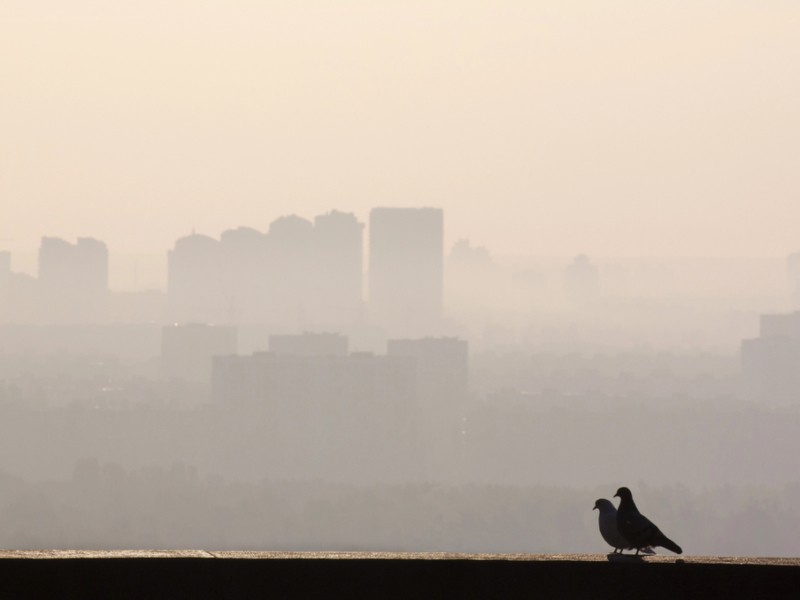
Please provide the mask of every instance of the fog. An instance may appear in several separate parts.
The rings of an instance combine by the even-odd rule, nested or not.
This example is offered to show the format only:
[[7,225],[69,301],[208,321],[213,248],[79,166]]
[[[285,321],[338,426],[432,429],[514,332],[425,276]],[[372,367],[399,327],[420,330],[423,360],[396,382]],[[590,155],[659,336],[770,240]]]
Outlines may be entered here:
[[800,248],[797,158],[800,41],[795,34],[800,10],[792,1],[609,2],[602,9],[579,2],[305,2],[104,3],[85,0],[73,3],[4,1],[0,16],[0,135],[0,529],[0,548],[127,548],[443,550],[475,552],[606,552],[592,505],[626,484],[640,508],[691,555],[798,556],[800,514]]

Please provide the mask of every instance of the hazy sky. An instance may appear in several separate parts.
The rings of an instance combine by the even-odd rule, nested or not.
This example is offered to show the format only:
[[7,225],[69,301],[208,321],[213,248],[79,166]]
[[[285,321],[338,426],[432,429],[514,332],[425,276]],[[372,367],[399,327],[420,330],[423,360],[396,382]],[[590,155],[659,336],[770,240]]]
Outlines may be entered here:
[[308,218],[333,208],[354,212],[364,221],[373,206],[442,206],[446,212],[446,244],[464,236],[500,255],[639,255],[776,256],[800,249],[800,3],[795,0],[416,1],[254,0],[2,0],[0,8],[0,248],[33,253],[41,235],[95,236],[108,242],[111,252],[162,252],[192,229],[215,236],[227,228],[245,224],[263,230],[278,216],[295,212]]

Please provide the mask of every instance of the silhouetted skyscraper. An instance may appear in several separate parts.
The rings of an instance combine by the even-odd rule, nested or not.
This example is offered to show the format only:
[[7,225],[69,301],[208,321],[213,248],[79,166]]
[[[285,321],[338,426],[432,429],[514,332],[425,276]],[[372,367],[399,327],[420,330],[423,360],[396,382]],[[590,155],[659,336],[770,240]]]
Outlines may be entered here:
[[226,299],[228,295],[228,285],[226,280],[222,254],[219,242],[205,235],[193,234],[176,240],[174,249],[168,251],[168,298],[170,319],[177,321],[218,322],[226,322]]
[[388,329],[390,334],[414,337],[436,333],[441,325],[443,293],[443,210],[434,208],[374,208],[370,214],[369,245],[369,307],[372,320]]
[[84,290],[88,293],[105,293],[108,289],[108,254],[106,246],[103,242],[90,238],[78,238],[76,245],[62,239],[53,237],[43,237],[39,251],[39,280],[43,285],[58,289],[77,289]]
[[53,237],[42,237],[39,253],[38,277],[39,285],[48,305],[47,314],[42,315],[45,320],[57,322],[99,322],[104,320],[108,293],[108,250],[103,242],[90,238],[78,238],[76,245],[62,239]]
[[313,256],[314,229],[311,221],[295,215],[289,215],[274,220],[270,225],[267,235],[267,277],[269,282],[268,307],[269,322],[289,331],[294,331],[305,328],[307,324],[308,297],[312,270],[314,265]]
[[272,222],[266,235],[252,228],[242,227],[223,232],[219,241],[206,236],[193,234],[178,240],[168,255],[168,289],[171,320],[266,325],[274,330],[291,332],[309,329],[342,330],[358,321],[362,307],[363,225],[351,214],[334,211],[310,221],[295,215],[283,216]]
[[222,266],[222,278],[224,282],[224,308],[227,322],[242,323],[263,323],[269,318],[267,308],[271,284],[267,271],[268,244],[266,235],[254,229],[245,227],[224,231],[220,237],[220,247]]
[[313,307],[315,325],[325,328],[341,328],[352,324],[358,320],[362,310],[363,264],[363,226],[354,215],[333,210],[325,215],[317,216],[314,221],[315,233],[315,257],[314,274],[309,301]]

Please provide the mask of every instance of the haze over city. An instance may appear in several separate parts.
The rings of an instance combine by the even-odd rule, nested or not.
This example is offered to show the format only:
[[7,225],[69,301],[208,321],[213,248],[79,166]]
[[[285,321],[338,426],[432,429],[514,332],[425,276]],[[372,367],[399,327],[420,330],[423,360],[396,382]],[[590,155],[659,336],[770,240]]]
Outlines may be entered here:
[[[211,235],[240,224],[261,228],[284,214],[319,214],[334,207],[365,217],[373,205],[443,207],[448,213],[447,247],[464,236],[502,256],[569,256],[581,251],[600,256],[783,256],[796,242],[799,83],[793,66],[800,58],[796,32],[800,9],[795,3],[710,0],[690,2],[615,0],[598,5],[582,2],[360,2],[158,2],[114,3],[10,0],[0,7],[0,74],[7,83],[0,99],[3,218],[1,238],[26,272],[35,271],[34,255],[40,235],[97,236],[119,255],[111,277],[126,289],[134,284],[128,254],[161,254],[173,240],[194,230]],[[146,283],[164,285],[165,272],[155,264]]]
[[479,552],[602,552],[592,504],[626,484],[690,554],[799,555],[800,487],[795,458],[800,451],[800,82],[800,4],[787,1],[436,2],[284,1],[125,2],[9,0],[0,5],[0,356],[0,515],[0,547],[11,547],[448,550]]

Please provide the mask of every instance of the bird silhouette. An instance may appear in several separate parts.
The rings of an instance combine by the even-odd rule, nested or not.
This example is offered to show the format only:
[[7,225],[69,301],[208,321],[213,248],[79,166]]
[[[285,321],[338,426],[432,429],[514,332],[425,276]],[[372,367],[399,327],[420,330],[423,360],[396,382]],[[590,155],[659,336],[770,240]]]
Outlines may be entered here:
[[679,554],[683,553],[681,547],[664,535],[656,525],[640,513],[633,500],[631,491],[626,487],[620,487],[614,496],[620,498],[620,503],[617,512],[617,527],[619,532],[629,545],[637,550],[636,555],[642,549],[648,546],[660,546]]
[[[599,510],[598,521],[600,534],[607,543],[614,548],[614,553],[621,553],[626,549],[634,548],[619,532],[617,524],[617,509],[610,500],[600,498],[596,500],[593,510]],[[640,549],[647,554],[652,554],[656,553],[650,547]]]

